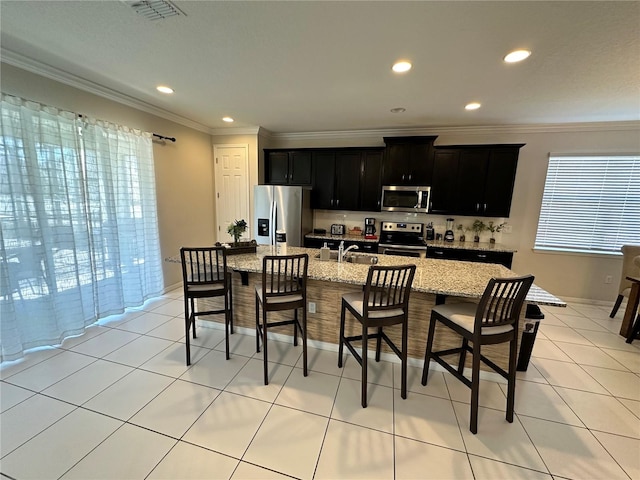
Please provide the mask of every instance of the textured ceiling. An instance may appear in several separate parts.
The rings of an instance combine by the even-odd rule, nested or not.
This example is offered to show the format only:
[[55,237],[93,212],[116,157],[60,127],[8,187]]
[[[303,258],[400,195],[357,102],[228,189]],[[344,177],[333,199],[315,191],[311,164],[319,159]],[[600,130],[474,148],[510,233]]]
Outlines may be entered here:
[[[5,61],[13,55],[29,58],[216,130],[228,126],[220,119],[227,114],[235,118],[234,128],[260,126],[279,133],[370,129],[624,121],[640,121],[640,2],[511,1],[433,2],[314,2],[174,1],[186,15],[153,22],[141,17],[123,1],[0,1],[1,39]],[[522,64],[505,64],[501,58],[515,47],[533,50],[533,55]],[[413,61],[414,69],[402,76],[390,72],[391,63],[402,57]],[[158,83],[173,86],[176,93],[168,97],[154,91]],[[462,107],[471,100],[481,102],[483,108],[469,113]],[[401,115],[389,112],[393,107],[407,108]]]

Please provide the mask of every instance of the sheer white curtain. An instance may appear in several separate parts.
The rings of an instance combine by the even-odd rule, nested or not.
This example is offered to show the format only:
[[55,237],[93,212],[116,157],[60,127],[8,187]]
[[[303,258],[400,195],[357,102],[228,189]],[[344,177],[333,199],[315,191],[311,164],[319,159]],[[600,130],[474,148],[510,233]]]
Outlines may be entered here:
[[127,307],[141,305],[147,298],[160,294],[163,285],[157,223],[155,188],[151,136],[103,122],[77,119],[76,115],[3,94],[0,103],[0,361],[17,359],[29,348],[60,343],[64,337],[81,333],[86,326],[105,316],[123,311]]

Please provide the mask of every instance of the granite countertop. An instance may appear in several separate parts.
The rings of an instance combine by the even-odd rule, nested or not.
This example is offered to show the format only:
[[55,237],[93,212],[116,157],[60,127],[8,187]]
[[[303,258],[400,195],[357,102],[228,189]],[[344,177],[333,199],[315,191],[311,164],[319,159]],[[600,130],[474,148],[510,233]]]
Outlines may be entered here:
[[485,251],[502,252],[515,253],[517,250],[500,243],[480,242],[477,243],[473,242],[462,242],[456,241],[450,242],[430,240],[425,242],[428,247],[446,248],[457,249],[474,250]]
[[[480,298],[490,278],[495,277],[511,277],[519,275],[502,265],[435,259],[424,259],[385,255],[377,255],[379,260],[378,265],[402,265],[410,262],[417,265],[413,286],[413,290],[426,293],[471,298]],[[341,263],[333,261],[321,261],[315,258],[320,250],[297,247],[287,247],[287,254],[307,253],[309,256],[308,279],[362,285],[366,283],[369,266],[363,264]],[[237,271],[258,273],[262,271],[262,260],[264,256],[276,254],[273,246],[258,246],[256,253],[227,256],[227,265]],[[526,298],[527,302],[543,305],[566,307],[565,302],[534,284]],[[165,259],[166,261],[180,263],[180,256]]]

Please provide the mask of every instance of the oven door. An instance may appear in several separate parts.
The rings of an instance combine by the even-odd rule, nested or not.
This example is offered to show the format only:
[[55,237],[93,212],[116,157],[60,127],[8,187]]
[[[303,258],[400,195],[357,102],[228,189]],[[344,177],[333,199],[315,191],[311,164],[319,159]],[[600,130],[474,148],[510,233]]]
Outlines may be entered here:
[[426,247],[420,246],[399,245],[383,244],[379,244],[378,251],[379,254],[391,255],[400,256],[405,256],[419,258],[426,258]]

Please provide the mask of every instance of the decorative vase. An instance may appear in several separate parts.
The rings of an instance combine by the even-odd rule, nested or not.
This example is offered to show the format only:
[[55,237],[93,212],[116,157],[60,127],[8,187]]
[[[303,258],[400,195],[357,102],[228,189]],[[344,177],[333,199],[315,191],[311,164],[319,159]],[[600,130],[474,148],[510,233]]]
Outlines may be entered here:
[[474,243],[479,243],[480,240],[480,236],[479,235],[475,235],[474,238]]

